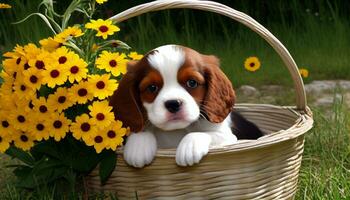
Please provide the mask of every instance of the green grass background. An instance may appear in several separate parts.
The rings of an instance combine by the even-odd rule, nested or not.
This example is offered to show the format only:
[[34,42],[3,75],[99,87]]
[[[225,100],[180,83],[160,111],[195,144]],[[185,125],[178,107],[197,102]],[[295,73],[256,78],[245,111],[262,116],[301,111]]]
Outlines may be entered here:
[[[267,43],[256,34],[244,26],[225,17],[201,11],[185,10],[172,10],[146,14],[119,24],[122,30],[118,35],[120,39],[126,42],[136,50],[142,53],[161,45],[172,43],[185,45],[207,54],[215,54],[221,59],[222,67],[236,87],[244,84],[248,84],[256,86],[270,84],[290,86],[291,82],[287,71],[278,56]],[[271,1],[251,0],[220,1],[248,14],[264,25],[285,45],[300,67],[310,70],[310,75],[304,82],[321,79],[350,79],[350,17],[348,13],[350,9],[350,2],[345,0],[311,0],[307,1],[295,0],[286,1],[282,0]],[[341,102],[336,102],[331,110],[321,110],[317,108],[312,108],[315,113],[315,128],[306,135],[305,151],[301,170],[299,187],[296,199],[350,199],[350,157],[348,112]],[[39,18],[34,17],[19,25],[14,25],[10,23],[20,20],[30,13],[40,10],[37,6],[40,0],[0,0],[12,5],[13,9],[5,10],[0,10],[0,53],[11,50],[15,44],[37,43],[39,39],[52,35]],[[1,156],[0,165],[0,186],[6,191],[0,194],[0,199],[21,199],[24,195],[31,199],[51,199],[55,193],[45,190],[29,193],[23,193],[14,189],[8,174],[9,170],[3,168],[9,161]],[[101,11],[95,17],[107,18],[125,9],[147,1],[109,0],[109,2],[101,6]],[[250,56],[258,56],[262,64],[261,69],[253,73],[246,71],[243,66],[244,60]],[[64,10],[68,0],[61,0],[56,2],[58,11]],[[71,23],[79,22],[81,15],[76,15]],[[282,102],[288,101],[289,95],[280,97]]]

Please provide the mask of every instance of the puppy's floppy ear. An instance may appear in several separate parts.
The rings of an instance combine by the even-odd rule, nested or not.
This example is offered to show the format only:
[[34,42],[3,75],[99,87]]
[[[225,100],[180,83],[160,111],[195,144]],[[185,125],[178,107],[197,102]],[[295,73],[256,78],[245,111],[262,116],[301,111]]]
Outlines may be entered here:
[[203,103],[202,109],[210,122],[215,123],[219,123],[223,121],[229,114],[232,110],[235,102],[235,93],[233,89],[232,85],[230,81],[227,77],[221,70],[219,66],[219,59],[213,56],[202,55],[204,63],[204,75],[206,80],[207,86],[207,92],[205,97]]
[[138,132],[142,130],[144,126],[144,113],[142,105],[141,107],[141,102],[139,93],[137,87],[138,73],[135,72],[135,68],[138,67],[136,61],[132,61],[128,63],[128,71],[123,77],[119,83],[118,89],[114,93],[110,100],[109,104],[113,107],[113,111],[116,119],[121,121],[127,126],[129,126],[132,132]]

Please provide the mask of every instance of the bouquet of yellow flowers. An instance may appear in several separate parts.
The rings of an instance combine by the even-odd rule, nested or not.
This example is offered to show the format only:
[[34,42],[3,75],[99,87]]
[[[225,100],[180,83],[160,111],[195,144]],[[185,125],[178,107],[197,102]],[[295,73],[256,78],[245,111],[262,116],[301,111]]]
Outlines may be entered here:
[[[129,51],[130,47],[124,43],[115,39],[115,35],[120,29],[110,20],[94,20],[90,18],[95,11],[95,1],[79,0],[73,0],[64,14],[59,15],[54,11],[52,1],[42,1],[46,7],[46,15],[34,13],[44,19],[55,35],[39,41],[40,46],[32,43],[23,46],[17,45],[12,52],[7,52],[3,56],[1,77],[3,81],[0,90],[0,152],[6,153],[23,161],[25,165],[17,168],[17,173],[24,170],[28,174],[20,178],[24,187],[32,187],[34,180],[27,180],[34,176],[39,184],[55,180],[68,172],[87,173],[100,162],[100,172],[104,181],[113,169],[116,161],[116,156],[113,152],[123,143],[123,138],[130,130],[123,126],[122,122],[115,119],[112,108],[109,104],[108,99],[118,87],[118,81],[126,71],[127,60],[138,60],[143,56]],[[69,17],[76,11],[84,11],[87,23],[68,26]],[[62,27],[54,20],[53,16],[62,16]],[[38,175],[38,169],[43,169]],[[54,179],[51,174],[55,174]]]

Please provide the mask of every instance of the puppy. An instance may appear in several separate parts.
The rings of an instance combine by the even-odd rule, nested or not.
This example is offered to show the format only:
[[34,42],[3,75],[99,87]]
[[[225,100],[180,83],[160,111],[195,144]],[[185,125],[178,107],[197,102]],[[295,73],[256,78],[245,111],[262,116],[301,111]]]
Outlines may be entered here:
[[[243,120],[243,127],[252,125],[254,130],[250,132],[260,136],[258,128],[236,113],[230,115],[235,101],[235,94],[231,83],[219,67],[219,60],[214,56],[201,54],[189,48],[177,45],[166,45],[155,49],[146,54],[140,61],[128,63],[128,71],[121,80],[118,88],[110,100],[115,116],[133,131],[128,138],[124,147],[124,159],[130,165],[140,168],[151,163],[155,156],[158,148],[176,148],[176,163],[181,166],[190,166],[199,162],[208,152],[211,147],[233,144],[237,141],[237,137],[231,132],[233,127],[236,133],[240,133],[239,126],[232,124],[233,121],[237,122]],[[231,120],[231,116],[238,116],[236,120]]]

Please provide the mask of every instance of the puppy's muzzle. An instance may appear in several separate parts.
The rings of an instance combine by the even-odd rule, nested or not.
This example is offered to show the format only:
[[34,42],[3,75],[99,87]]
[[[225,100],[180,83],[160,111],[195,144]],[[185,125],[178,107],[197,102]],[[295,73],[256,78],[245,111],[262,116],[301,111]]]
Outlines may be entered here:
[[178,100],[169,100],[164,103],[166,109],[171,113],[176,113],[181,110],[182,105],[182,101],[177,99]]

